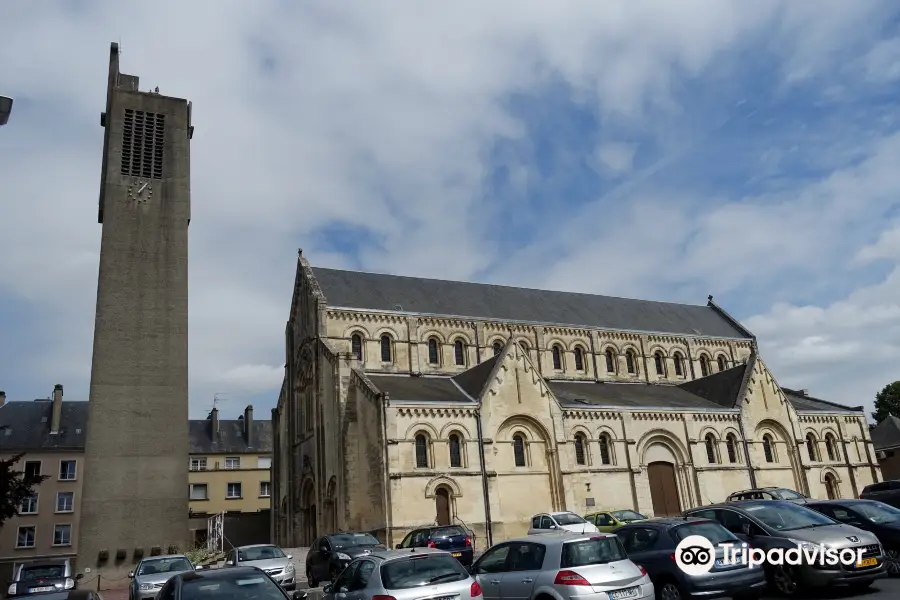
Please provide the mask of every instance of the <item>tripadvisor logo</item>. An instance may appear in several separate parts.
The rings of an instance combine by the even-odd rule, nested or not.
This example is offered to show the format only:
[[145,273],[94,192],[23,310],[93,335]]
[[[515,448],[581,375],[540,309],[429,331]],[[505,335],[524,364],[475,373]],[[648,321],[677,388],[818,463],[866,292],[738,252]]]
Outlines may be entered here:
[[722,557],[717,559],[717,548],[707,538],[697,535],[685,537],[677,546],[675,552],[676,564],[685,574],[695,576],[707,573],[715,566],[726,566],[738,564],[745,564],[752,568],[764,564],[776,566],[787,565],[795,566],[815,564],[833,566],[840,564],[857,567],[866,566],[873,566],[878,563],[875,558],[863,559],[864,549],[856,548],[835,549],[806,542],[797,542],[794,548],[773,548],[767,551],[760,548],[748,548],[746,543],[737,544],[731,543],[718,544],[718,548],[722,549]]

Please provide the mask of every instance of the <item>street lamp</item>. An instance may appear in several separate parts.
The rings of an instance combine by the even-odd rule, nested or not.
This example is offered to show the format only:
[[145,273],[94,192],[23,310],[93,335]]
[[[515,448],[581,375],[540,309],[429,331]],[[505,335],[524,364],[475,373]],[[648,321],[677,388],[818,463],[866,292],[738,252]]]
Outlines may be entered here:
[[0,96],[0,126],[6,125],[8,121],[12,108],[13,103],[13,99],[9,97],[4,96]]

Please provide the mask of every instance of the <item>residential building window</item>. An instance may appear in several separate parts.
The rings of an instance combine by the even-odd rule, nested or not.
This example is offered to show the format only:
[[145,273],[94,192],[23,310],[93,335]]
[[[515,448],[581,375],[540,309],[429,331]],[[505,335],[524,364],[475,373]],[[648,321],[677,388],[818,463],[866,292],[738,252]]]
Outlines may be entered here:
[[386,363],[392,362],[392,344],[391,337],[386,334],[381,336],[380,341],[381,349],[381,362]]
[[269,481],[260,481],[259,497],[271,497],[271,486]]
[[726,446],[729,463],[737,463],[737,439],[735,435],[730,432],[726,437]]
[[708,462],[710,464],[714,464],[718,463],[717,457],[716,438],[712,433],[708,433],[705,437],[705,443]]
[[60,467],[59,480],[76,480],[76,460],[61,460],[60,463]]
[[654,355],[655,366],[657,375],[659,376],[663,376],[665,371],[664,366],[664,361],[663,356],[661,352],[657,351]]
[[461,452],[461,447],[460,436],[454,433],[449,436],[449,445],[450,467],[462,467]]
[[710,374],[709,363],[709,359],[705,356],[701,356],[700,359],[701,374],[704,378]]
[[230,499],[237,499],[242,498],[242,484],[239,482],[232,482],[227,484],[226,497]]
[[575,453],[576,463],[579,465],[586,465],[585,444],[585,436],[581,434],[577,434],[574,441],[575,447]]
[[208,487],[206,483],[199,483],[195,484],[189,484],[189,500],[208,500]]
[[501,342],[498,341],[493,344],[493,351],[495,356],[500,354],[502,350],[502,346]]
[[53,546],[67,546],[71,545],[71,541],[72,525],[68,524],[57,524],[54,528]]
[[513,437],[513,445],[515,466],[520,467],[526,466],[525,443],[523,436],[518,434]]
[[678,352],[673,353],[673,359],[675,374],[678,377],[683,377],[684,375],[683,356]]
[[34,548],[36,536],[36,526],[22,526],[18,528],[16,544],[16,548]]
[[362,337],[358,334],[354,334],[351,339],[351,352],[356,359],[362,360]]
[[455,364],[461,366],[465,365],[465,353],[464,344],[462,340],[456,340],[454,343],[454,352]]
[[553,368],[556,370],[562,370],[562,355],[560,347],[558,345],[554,345],[552,349],[552,358]]
[[36,477],[41,475],[42,461],[26,461],[23,469],[25,476],[32,477]]
[[56,500],[56,512],[61,513],[74,512],[74,492],[58,492]]
[[605,465],[611,464],[610,439],[608,434],[605,433],[600,435],[599,442],[601,463]]
[[226,457],[225,462],[225,469],[234,470],[241,468],[241,461],[240,457]]
[[809,457],[810,461],[818,461],[817,442],[815,437],[812,433],[808,433],[806,437],[806,444]]
[[584,357],[583,350],[579,347],[574,348],[574,366],[577,371],[584,371]]
[[636,375],[636,368],[635,353],[631,350],[626,351],[626,366],[628,374]]
[[433,337],[428,340],[428,360],[429,364],[434,365],[439,365],[440,361],[439,350],[440,347],[437,339]]
[[718,369],[720,372],[726,370],[727,365],[726,360],[724,356],[721,355],[717,357]]
[[825,437],[826,450],[829,461],[835,461],[839,458],[837,456],[836,441],[834,437],[831,433],[827,433]]
[[272,457],[268,456],[259,456],[258,459],[258,468],[263,469],[271,469],[272,463]]
[[203,471],[207,470],[207,458],[190,458],[190,471]]
[[607,372],[612,374],[616,373],[615,362],[615,357],[613,351],[609,349],[605,351],[606,368]]
[[38,494],[34,494],[23,499],[19,512],[20,515],[31,514],[38,514]]
[[428,444],[427,437],[422,433],[418,433],[415,437],[415,459],[417,468],[428,468]]
[[767,434],[763,436],[763,447],[766,463],[774,463],[774,456],[773,441],[771,437]]

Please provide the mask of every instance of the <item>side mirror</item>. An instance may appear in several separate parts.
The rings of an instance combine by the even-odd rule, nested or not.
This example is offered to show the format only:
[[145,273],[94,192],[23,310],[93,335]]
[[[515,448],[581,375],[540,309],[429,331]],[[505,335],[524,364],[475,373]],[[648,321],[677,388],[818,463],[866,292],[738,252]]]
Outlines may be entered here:
[[558,526],[554,524],[550,526],[550,529],[553,530],[558,529]]
[[396,544],[395,549],[402,549],[402,544]]
[[323,587],[323,593],[327,594],[332,593],[333,588],[331,584],[328,584]]
[[129,572],[128,577],[130,578],[134,578],[135,575],[133,571],[131,572]]
[[83,573],[79,573],[75,575],[75,580],[80,580],[84,578],[84,574]]
[[304,600],[309,597],[308,596],[308,592],[304,590],[298,590],[293,593],[293,600]]
[[287,555],[288,560],[289,559],[293,559],[293,556],[291,555]]
[[750,537],[753,535],[752,530],[752,528],[750,524],[742,524],[741,527],[741,532],[746,536]]
[[198,571],[205,569],[203,565],[197,565],[196,567],[195,565],[195,570]]

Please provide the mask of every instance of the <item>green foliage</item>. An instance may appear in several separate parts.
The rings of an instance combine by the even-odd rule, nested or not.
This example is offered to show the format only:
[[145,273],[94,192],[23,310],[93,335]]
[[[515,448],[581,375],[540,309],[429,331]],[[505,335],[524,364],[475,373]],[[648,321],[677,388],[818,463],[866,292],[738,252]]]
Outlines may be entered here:
[[876,423],[880,423],[890,415],[900,417],[900,381],[896,381],[887,385],[876,395],[875,404],[875,410],[872,414],[873,419]]
[[206,561],[214,557],[215,553],[209,551],[204,543],[191,550],[186,552],[185,555],[194,565],[202,564]]
[[17,470],[20,460],[26,455],[22,453],[5,460],[0,459],[0,526],[12,517],[17,516],[24,500],[35,493],[33,489],[49,477],[44,475],[27,475],[22,471]]

